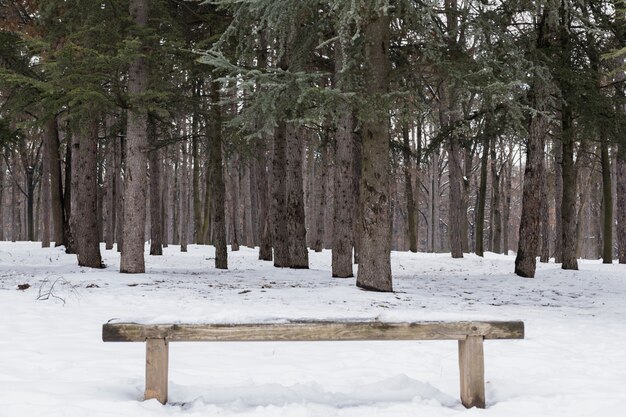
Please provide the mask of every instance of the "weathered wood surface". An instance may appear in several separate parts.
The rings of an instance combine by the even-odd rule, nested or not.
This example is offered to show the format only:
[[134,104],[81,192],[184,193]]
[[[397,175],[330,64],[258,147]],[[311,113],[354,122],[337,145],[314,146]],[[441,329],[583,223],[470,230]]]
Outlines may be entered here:
[[481,336],[469,336],[464,340],[459,340],[460,391],[461,401],[463,405],[467,408],[475,407],[480,408],[485,408],[484,360],[483,339]]
[[102,337],[104,342],[143,342],[149,339],[166,339],[170,341],[347,341],[370,340],[464,340],[469,336],[480,336],[485,339],[524,339],[524,323],[519,321],[433,322],[402,322],[398,323],[368,322],[295,321],[284,323],[244,324],[157,324],[151,325],[135,323],[108,323],[103,325]]
[[146,364],[145,387],[144,400],[156,399],[163,404],[167,403],[168,391],[168,372],[169,350],[168,341],[165,339],[146,339]]

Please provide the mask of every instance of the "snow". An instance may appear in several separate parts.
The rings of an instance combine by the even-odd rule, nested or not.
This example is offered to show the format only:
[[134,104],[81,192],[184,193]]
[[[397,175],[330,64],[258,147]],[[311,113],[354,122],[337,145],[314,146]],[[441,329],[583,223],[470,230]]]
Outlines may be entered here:
[[[102,250],[107,269],[93,270],[76,266],[76,259],[57,248],[41,249],[37,243],[0,242],[0,417],[61,416],[272,416],[477,416],[622,416],[626,397],[626,266],[582,260],[579,271],[563,271],[555,264],[540,264],[536,279],[523,279],[511,274],[514,257],[487,253],[484,259],[471,255],[456,260],[445,254],[392,253],[395,293],[374,293],[357,290],[354,279],[330,279],[330,252],[310,253],[311,270],[274,269],[271,263],[258,261],[256,250],[245,248],[229,255],[230,271],[215,271],[212,248],[190,245],[188,253],[180,253],[178,246],[169,246],[162,257],[147,257],[148,273],[140,275],[118,275],[119,254]],[[170,347],[170,404],[164,407],[154,400],[142,402],[145,346],[140,343],[102,343],[101,325],[111,319],[150,322],[263,322],[316,319],[401,321],[406,320],[524,320],[526,327],[526,339],[485,341],[486,410],[466,410],[460,405],[457,347],[454,341],[344,342],[172,343]],[[39,293],[47,293],[54,284],[50,298],[37,300]],[[30,284],[30,289],[16,290],[19,284]]]

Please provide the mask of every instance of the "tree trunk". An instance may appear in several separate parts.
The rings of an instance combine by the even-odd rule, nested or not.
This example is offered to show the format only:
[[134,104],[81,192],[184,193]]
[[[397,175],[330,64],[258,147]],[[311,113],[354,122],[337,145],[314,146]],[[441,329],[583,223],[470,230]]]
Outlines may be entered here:
[[563,251],[562,246],[562,211],[563,189],[563,151],[562,142],[557,139],[554,145],[555,161],[555,232],[555,236],[554,253],[555,263],[562,263],[562,255]]
[[[448,235],[451,254],[453,258],[463,258],[463,235],[465,216],[463,211],[462,194],[463,181],[462,162],[462,154],[458,136],[455,132],[448,132],[447,146],[448,156],[449,198],[448,215]],[[451,130],[454,123],[453,108],[455,99],[453,98],[449,87],[445,81],[441,85],[439,93],[440,99],[440,108],[439,112],[440,126],[442,130]]]
[[541,204],[540,221],[541,239],[540,262],[545,263],[549,263],[550,251],[549,249],[550,245],[549,220],[548,190],[545,163],[545,157],[543,166],[542,164],[541,181]]
[[51,167],[51,150],[53,146],[53,134],[50,124],[47,122],[44,128],[42,162],[42,173],[40,178],[41,190],[42,216],[42,220],[41,224],[42,228],[42,239],[41,237],[42,248],[50,247],[50,241],[51,235],[50,231],[51,223],[51,183],[50,179]]
[[284,121],[279,121],[274,132],[274,140],[272,162],[272,202],[271,206],[272,218],[272,237],[274,252],[274,267],[289,267],[290,263],[288,239],[288,226],[285,220],[287,218],[286,195],[287,188],[286,179],[286,125]]
[[191,148],[192,146],[192,182],[193,204],[194,221],[193,242],[197,244],[205,244],[204,237],[202,233],[202,228],[203,222],[202,215],[203,215],[201,199],[200,178],[199,142],[199,119],[198,112],[194,111],[193,117],[192,130],[193,128]]
[[253,191],[251,185],[251,161],[246,160],[243,167],[242,186],[241,185],[244,212],[243,233],[244,244],[250,248],[254,248],[255,246],[253,226]]
[[268,181],[268,175],[267,168],[268,164],[267,157],[267,138],[263,137],[258,141],[257,156],[255,160],[255,166],[258,185],[258,199],[259,211],[258,215],[259,223],[260,242],[259,249],[259,260],[272,261],[272,239],[270,223],[270,219]]
[[[162,194],[161,185],[161,180],[162,162],[160,156],[160,149],[153,149],[149,152],[150,182],[150,217],[151,221],[150,234],[151,238],[150,255],[163,255],[162,242],[162,216],[161,209],[162,205],[161,198]],[[156,127],[153,121],[149,123],[151,141],[154,145],[156,141]]]
[[405,114],[402,126],[403,146],[404,177],[408,224],[408,229],[409,250],[415,254],[418,250],[417,244],[418,230],[417,232],[418,224],[418,214],[415,200],[413,190],[411,147],[409,133],[408,114]]
[[65,209],[68,216],[68,234],[66,237],[67,246],[66,247],[66,253],[71,254],[78,254],[80,247],[80,243],[78,237],[77,223],[78,211],[78,197],[79,193],[78,176],[77,172],[79,168],[80,154],[80,141],[77,132],[70,132],[70,136],[68,139],[68,151],[66,161],[66,182],[69,186],[66,190],[65,196],[68,196],[68,208]]
[[365,60],[366,71],[364,78],[365,92],[372,112],[362,123],[362,171],[360,187],[360,208],[361,236],[359,248],[359,265],[357,277],[357,286],[367,290],[390,292],[393,290],[390,260],[391,242],[390,214],[389,209],[390,201],[389,178],[389,114],[384,104],[389,87],[390,57],[389,58],[390,19],[383,10],[371,10],[364,28]]
[[309,269],[308,256],[308,251],[306,243],[306,234],[304,210],[304,200],[302,166],[302,153],[303,149],[299,138],[307,134],[304,128],[300,128],[289,122],[286,129],[286,151],[287,167],[286,165],[287,216],[289,247],[289,265],[291,268],[304,269]]
[[563,159],[563,194],[561,215],[562,223],[562,269],[571,270],[577,270],[578,268],[576,253],[576,202],[577,176],[574,161],[573,117],[571,108],[566,103],[562,110],[562,137]]
[[497,168],[496,138],[495,138],[490,151],[491,155],[490,158],[492,181],[492,205],[493,221],[491,226],[493,230],[492,239],[492,250],[496,253],[501,253],[502,227],[501,195],[500,185],[501,171]]
[[226,186],[229,191],[228,195],[230,203],[229,211],[230,215],[230,233],[231,251],[239,251],[240,247],[240,230],[239,223],[240,219],[239,212],[240,205],[239,192],[239,156],[235,151],[230,160],[226,165],[227,179]]
[[313,238],[312,249],[316,252],[322,252],[324,247],[325,225],[325,214],[327,206],[326,195],[326,186],[328,181],[327,174],[329,168],[328,164],[329,148],[328,138],[324,137],[321,138],[319,150],[319,159],[316,163],[316,171],[314,188],[315,193],[313,213],[312,217],[316,220],[313,227]]
[[5,225],[4,216],[4,202],[5,174],[4,159],[0,157],[0,242],[5,241],[5,234],[4,229]]
[[[147,164],[147,115],[145,109],[139,107],[128,111],[127,134],[126,171],[124,199],[123,249],[121,254],[120,267],[120,273],[145,273],[144,251],[145,243]],[[128,77],[128,91],[131,99],[135,99],[146,91],[148,72],[147,62],[143,56],[138,56],[130,65]],[[147,24],[148,10],[148,0],[130,0],[129,8],[130,14],[137,25],[144,28]]]
[[97,175],[98,157],[98,134],[99,124],[97,116],[93,115],[85,135],[78,148],[78,158],[77,170],[75,174],[78,194],[77,200],[75,228],[76,232],[75,236],[78,246],[78,265],[96,268],[103,268],[98,234],[97,195],[98,182]]
[[626,143],[620,143],[618,146],[618,150],[616,160],[616,173],[617,171],[616,181],[617,191],[616,189],[617,207],[617,223],[616,232],[618,247],[618,259],[620,264],[626,264]]
[[116,230],[115,234],[117,245],[117,252],[121,252],[123,248],[123,233],[122,233],[124,221],[123,205],[124,185],[124,179],[126,174],[122,175],[122,166],[124,162],[124,151],[125,147],[123,138],[121,138],[115,142],[115,168],[114,172],[115,178],[116,210],[115,208],[116,216],[116,221],[115,226]]
[[[354,198],[353,179],[354,170],[353,166],[355,142],[353,130],[353,117],[351,112],[349,108],[341,111],[335,136],[335,160],[334,193],[335,197],[333,231],[332,258],[332,276],[342,278],[353,277],[352,263],[353,243],[354,239],[353,212],[356,202]],[[321,182],[325,180],[326,175],[322,174]],[[318,194],[318,198],[322,200],[324,195]],[[317,203],[323,206],[323,200]]]
[[48,139],[50,141],[48,150],[50,169],[50,198],[52,227],[51,239],[55,241],[55,246],[60,246],[65,244],[64,239],[64,208],[61,169],[61,163],[59,155],[59,138],[56,118],[51,118],[46,124],[46,135],[50,135]]
[[[168,247],[169,241],[169,201],[170,192],[169,188],[170,182],[169,178],[170,176],[170,167],[167,162],[167,158],[162,159],[161,185],[162,191],[161,202],[162,224],[161,222],[162,240],[162,247],[164,248]],[[162,155],[166,155],[166,151],[162,151]]]
[[188,158],[187,144],[185,142],[181,144],[181,150],[182,160],[180,166],[181,187],[180,208],[180,240],[181,252],[187,252],[189,229],[189,214],[190,210],[189,188],[189,181]]
[[[478,192],[476,216],[475,222],[476,238],[476,255],[480,256],[484,256],[484,217],[487,192],[487,186],[488,164],[490,140],[489,136],[487,134],[488,130],[486,128],[485,136],[482,143],[483,149],[481,160],[481,170],[480,183]],[[490,126],[488,122],[486,126]]]
[[515,274],[524,277],[533,278],[536,270],[536,257],[539,248],[540,232],[541,188],[544,158],[544,146],[545,138],[548,132],[548,121],[544,114],[548,106],[548,96],[544,82],[536,76],[532,92],[533,109],[536,109],[531,118],[530,133],[527,145],[522,201],[522,209],[519,232],[518,250],[515,262]]
[[117,184],[116,184],[118,172],[116,162],[116,140],[110,139],[107,147],[108,149],[106,159],[106,182],[105,180],[106,195],[105,232],[105,249],[109,250],[113,249],[115,238],[116,209],[117,191]]
[[226,230],[225,201],[225,187],[223,174],[222,137],[222,121],[220,103],[220,96],[219,85],[217,81],[211,81],[211,120],[207,122],[207,128],[211,129],[208,135],[209,139],[209,157],[211,185],[211,193],[213,197],[212,213],[213,219],[213,243],[215,247],[215,267],[218,269],[228,269]]
[[609,154],[609,146],[605,138],[600,143],[601,149],[602,181],[603,197],[602,201],[603,213],[603,252],[602,250],[603,263],[611,264],[613,259],[613,238],[612,234],[613,230],[613,203],[611,177],[611,166]]
[[508,156],[504,188],[504,194],[505,198],[503,214],[503,243],[502,252],[507,255],[509,250],[509,228],[512,193],[512,182],[513,160],[513,143],[509,144]]

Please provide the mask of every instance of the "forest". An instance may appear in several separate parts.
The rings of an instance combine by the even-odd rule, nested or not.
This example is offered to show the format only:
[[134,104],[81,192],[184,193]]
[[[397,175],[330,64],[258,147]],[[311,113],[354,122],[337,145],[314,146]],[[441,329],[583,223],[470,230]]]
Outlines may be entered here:
[[121,252],[120,273],[140,273],[169,245],[214,245],[216,269],[228,269],[228,256],[242,245],[258,249],[258,258],[281,268],[309,269],[309,253],[332,249],[332,277],[356,277],[356,286],[366,290],[392,292],[391,251],[448,253],[455,259],[470,253],[515,253],[515,274],[534,278],[537,261],[559,263],[563,269],[577,270],[579,258],[626,262],[626,1],[622,0],[275,0],[0,0],[0,240],[41,242],[42,247],[63,246],[84,267],[104,268],[101,250]]

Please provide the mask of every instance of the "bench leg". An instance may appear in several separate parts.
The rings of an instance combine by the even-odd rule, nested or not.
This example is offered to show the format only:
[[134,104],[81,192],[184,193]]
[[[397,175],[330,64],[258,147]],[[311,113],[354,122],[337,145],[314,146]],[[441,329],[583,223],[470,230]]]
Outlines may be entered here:
[[146,339],[146,368],[145,391],[144,400],[156,399],[163,404],[167,403],[168,389],[168,341],[165,339]]
[[483,345],[483,336],[469,336],[464,340],[459,340],[459,360],[460,374],[461,402],[467,408],[475,407],[480,408],[485,408],[484,360]]

